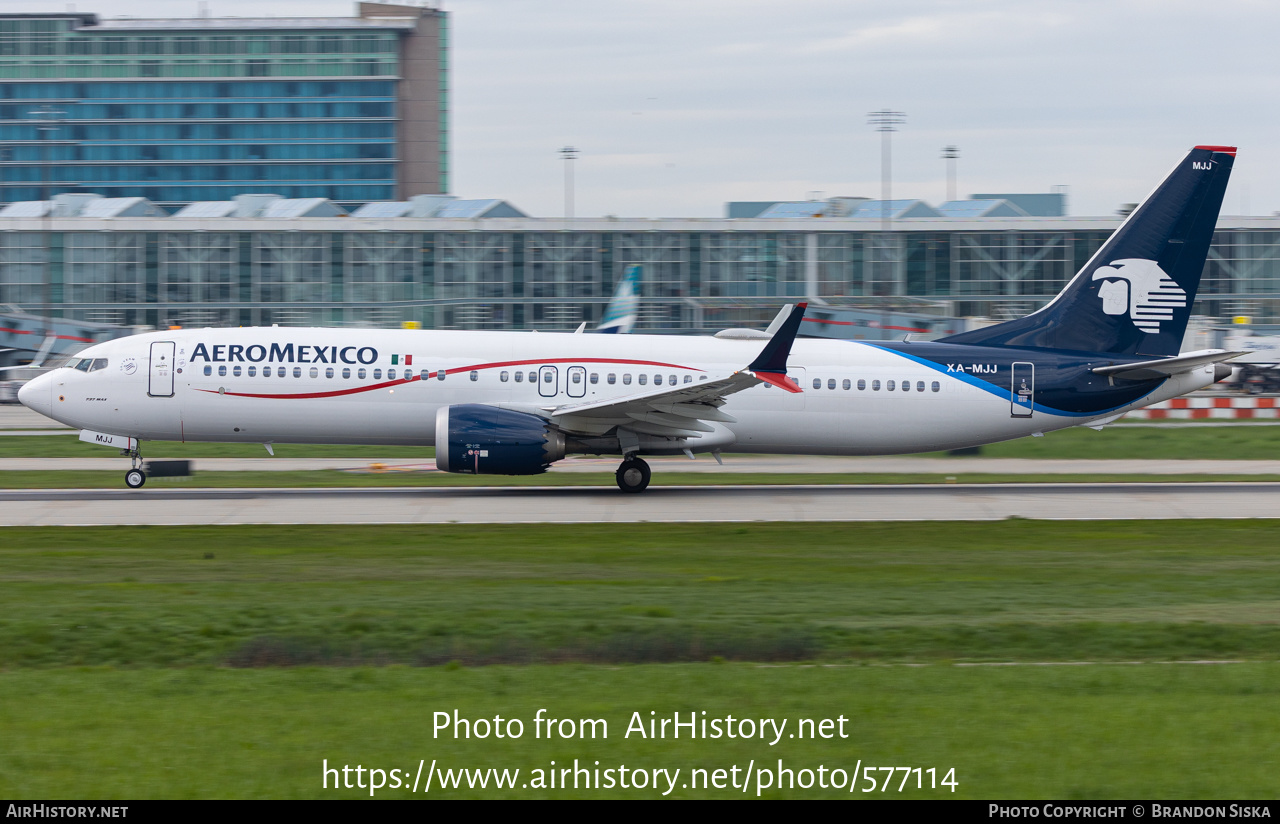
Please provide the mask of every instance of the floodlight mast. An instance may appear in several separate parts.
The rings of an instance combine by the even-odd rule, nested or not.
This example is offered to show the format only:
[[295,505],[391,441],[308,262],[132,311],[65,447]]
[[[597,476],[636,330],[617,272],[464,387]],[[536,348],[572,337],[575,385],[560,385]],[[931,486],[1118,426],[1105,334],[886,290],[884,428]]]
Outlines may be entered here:
[[956,161],[960,156],[958,147],[951,145],[943,147],[941,157],[947,161],[947,202],[957,200],[956,174]]
[[890,225],[891,175],[891,136],[906,119],[905,113],[887,109],[867,113],[868,123],[876,127],[882,136],[882,179],[881,212],[883,229],[887,231]]
[[574,218],[574,191],[573,162],[579,155],[579,150],[571,146],[566,146],[558,151],[565,162],[564,198],[565,202],[564,210],[566,219]]

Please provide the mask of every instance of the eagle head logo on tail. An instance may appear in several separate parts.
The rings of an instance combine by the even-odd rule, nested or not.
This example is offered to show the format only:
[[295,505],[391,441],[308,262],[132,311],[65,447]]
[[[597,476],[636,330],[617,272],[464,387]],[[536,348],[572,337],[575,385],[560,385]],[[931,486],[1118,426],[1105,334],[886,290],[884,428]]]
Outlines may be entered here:
[[1103,302],[1103,312],[1109,315],[1122,315],[1127,313],[1135,326],[1147,333],[1159,333],[1161,321],[1173,320],[1173,309],[1187,306],[1187,293],[1153,261],[1145,259],[1124,259],[1096,269],[1091,280],[1105,280],[1097,293]]

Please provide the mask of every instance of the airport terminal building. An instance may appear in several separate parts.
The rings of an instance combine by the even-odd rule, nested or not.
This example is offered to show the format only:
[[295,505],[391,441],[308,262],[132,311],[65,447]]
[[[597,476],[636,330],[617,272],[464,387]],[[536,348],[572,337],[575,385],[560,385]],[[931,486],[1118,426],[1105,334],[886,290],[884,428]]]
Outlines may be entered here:
[[[370,204],[350,214],[329,200],[253,197],[193,204],[169,216],[142,198],[97,198],[81,195],[12,205],[0,210],[0,302],[38,313],[48,300],[52,314],[83,320],[126,325],[398,325],[414,321],[428,328],[573,330],[580,322],[597,323],[619,277],[633,263],[644,268],[639,331],[686,334],[766,321],[782,302],[804,298],[833,307],[865,307],[1001,319],[1025,314],[1051,299],[1122,221],[1117,217],[963,215],[899,216],[919,202],[900,202],[888,225],[875,201],[848,215],[708,219],[530,218],[505,201],[420,197],[407,201]],[[1260,324],[1280,322],[1280,217],[1224,217],[1219,220],[1194,312],[1218,319],[1247,314]]]
[[449,191],[447,14],[417,6],[362,2],[355,17],[273,18],[101,19],[92,13],[0,14],[0,203],[47,199],[47,194],[90,192],[110,197],[143,197],[166,208],[247,193],[271,193],[293,198],[322,197],[347,205]]

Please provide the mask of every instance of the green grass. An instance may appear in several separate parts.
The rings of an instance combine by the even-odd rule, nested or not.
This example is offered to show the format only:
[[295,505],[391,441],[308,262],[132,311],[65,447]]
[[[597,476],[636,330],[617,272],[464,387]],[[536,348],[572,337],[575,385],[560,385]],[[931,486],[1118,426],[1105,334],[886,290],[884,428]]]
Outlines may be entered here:
[[[909,789],[899,794],[900,770],[887,793],[795,789],[764,791],[764,797],[1103,799],[1271,798],[1280,748],[1280,664],[1220,666],[1175,665],[996,668],[925,667],[767,668],[737,664],[459,668],[302,668],[283,670],[69,670],[0,672],[0,795],[10,798],[369,798],[369,790],[322,789],[322,763],[406,770],[410,783],[421,759],[445,769],[488,767],[519,769],[522,784],[535,768],[585,766],[680,769],[680,784],[693,768],[774,767],[854,770],[857,765],[955,769],[958,791]],[[848,738],[760,740],[623,738],[631,713],[705,712],[708,716],[786,719],[791,732],[799,719],[845,718]],[[433,713],[456,711],[463,717],[521,718],[526,733],[516,740],[433,738]],[[659,798],[661,790],[440,790],[438,780],[431,793],[415,797],[514,797]],[[533,718],[540,707],[556,718],[604,718],[609,739],[564,741],[534,738]],[[677,789],[669,797],[744,798],[740,789]],[[415,798],[407,789],[383,789],[378,798]]]
[[[552,471],[541,475],[531,476],[464,475],[429,471],[362,473],[337,470],[237,472],[199,472],[187,477],[149,477],[146,489],[223,488],[456,487],[616,486],[613,472],[585,473]],[[1280,475],[1212,474],[989,474],[956,472],[950,475],[926,473],[663,473],[659,467],[653,474],[652,486],[855,484],[1142,483],[1278,482]],[[0,472],[0,489],[123,489],[124,463],[119,471],[96,471],[52,470]]]
[[[1030,437],[983,446],[980,456],[990,458],[1117,459],[1198,459],[1235,460],[1280,459],[1280,427],[1265,426],[1141,427],[1113,426],[1100,431],[1079,427],[1047,433],[1041,438]],[[933,453],[935,457],[946,453]]]
[[[116,456],[119,451],[80,441],[69,435],[35,436],[0,436],[0,458],[71,457],[84,458]],[[434,460],[434,449],[428,447],[345,445],[274,444],[276,458],[419,458],[425,461]],[[148,441],[141,446],[146,459],[234,458],[270,458],[262,444],[249,444]]]
[[1093,522],[1006,521],[997,523],[493,526],[8,528],[0,559],[5,608],[0,615],[0,667],[216,665],[586,661],[615,662],[730,660],[1164,660],[1181,658],[1280,658],[1280,524],[1271,521]]
[[[0,796],[35,798],[252,797],[367,797],[367,791],[321,789],[321,762],[415,770],[420,758],[444,767],[548,768],[572,763],[676,768],[791,767],[915,766],[957,770],[960,798],[1269,798],[1280,753],[1280,530],[1275,521],[1051,522],[1012,520],[992,523],[513,526],[7,528],[0,543]],[[712,717],[849,718],[848,739],[781,741],[623,738],[630,714],[705,711]],[[521,718],[528,733],[520,739],[434,739],[433,713],[457,709],[463,716]],[[556,741],[533,738],[533,716],[542,707],[555,717],[606,719],[608,740]],[[655,790],[438,791],[432,795],[657,797]],[[1091,666],[960,666],[959,662],[1102,662]],[[676,789],[675,796],[732,797],[740,791]],[[1171,662],[1245,658],[1249,663],[1211,666]],[[832,793],[797,788],[768,796],[813,797]],[[906,797],[954,797],[946,791],[912,790]]]
[[[1216,426],[1159,428],[1112,426],[1100,432],[1079,427],[1049,433],[1043,438],[1030,437],[982,447],[982,457],[1133,459],[1220,459],[1237,460],[1280,459],[1280,426]],[[110,457],[115,452],[65,435],[0,437],[0,457]],[[434,459],[434,449],[424,447],[276,444],[274,448],[278,457],[420,458],[427,461]],[[225,444],[145,442],[142,449],[146,458],[268,457],[260,444]],[[930,453],[933,458],[946,453]]]

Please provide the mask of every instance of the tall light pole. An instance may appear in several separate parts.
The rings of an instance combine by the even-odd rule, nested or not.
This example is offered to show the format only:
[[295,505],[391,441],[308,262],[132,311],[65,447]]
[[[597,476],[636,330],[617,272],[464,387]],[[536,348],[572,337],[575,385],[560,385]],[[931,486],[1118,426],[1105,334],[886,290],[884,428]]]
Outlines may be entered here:
[[953,145],[943,146],[941,157],[947,161],[947,198],[948,202],[953,201],[957,199],[956,179],[956,160],[960,157],[958,148]]
[[882,136],[882,221],[887,231],[890,219],[889,202],[892,198],[891,181],[891,134],[897,130],[897,126],[905,123],[906,117],[904,113],[887,109],[884,109],[868,113],[868,123],[876,127]]
[[49,152],[49,141],[59,128],[57,119],[67,113],[46,104],[28,114],[37,120],[36,128],[39,134],[41,151],[41,174],[42,198],[45,202],[44,214],[43,251],[42,315],[45,319],[45,337],[54,334],[52,316],[52,301],[51,242],[52,229],[51,222],[53,207],[50,191]]
[[564,195],[565,201],[565,219],[574,217],[574,195],[573,162],[578,156],[579,152],[575,147],[566,146],[558,151],[565,162],[565,179],[564,183],[565,189]]

